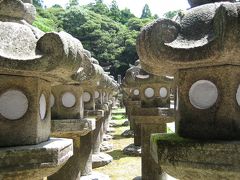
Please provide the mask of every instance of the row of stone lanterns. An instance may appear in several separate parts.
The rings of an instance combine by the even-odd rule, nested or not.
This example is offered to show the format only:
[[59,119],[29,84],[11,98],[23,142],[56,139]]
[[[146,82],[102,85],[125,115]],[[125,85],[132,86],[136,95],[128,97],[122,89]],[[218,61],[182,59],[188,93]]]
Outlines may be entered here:
[[153,159],[150,154],[150,141],[149,141],[151,133],[159,133],[157,132],[165,133],[167,130],[166,122],[167,123],[174,121],[173,104],[171,107],[171,103],[173,84],[173,77],[168,77],[158,76],[145,72],[141,67],[138,60],[135,65],[127,71],[122,84],[122,88],[124,91],[126,96],[125,101],[128,117],[130,121],[131,127],[130,127],[134,132],[134,145],[130,145],[124,149],[124,152],[128,154],[139,154],[139,148],[141,145],[142,169],[142,179],[158,179],[160,171],[157,165]]
[[[55,33],[44,33],[31,25],[35,17],[36,12],[34,7],[30,1],[12,0],[2,0],[0,3],[0,72],[1,76],[0,99],[0,123],[1,127],[0,136],[0,179],[42,179],[47,176],[50,179],[74,179],[91,178],[92,168],[92,154],[102,137],[100,129],[103,129],[103,122],[109,120],[112,97],[119,87],[111,77],[107,76],[96,60],[91,57],[90,53],[83,48],[82,43],[65,32]],[[93,139],[100,136],[98,140]],[[97,128],[100,121],[99,129]],[[52,136],[57,138],[50,138]]]

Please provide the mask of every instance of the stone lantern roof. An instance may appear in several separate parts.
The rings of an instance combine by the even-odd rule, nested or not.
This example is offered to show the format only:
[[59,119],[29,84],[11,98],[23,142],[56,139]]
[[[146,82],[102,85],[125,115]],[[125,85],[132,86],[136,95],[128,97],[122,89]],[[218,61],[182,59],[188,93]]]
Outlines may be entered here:
[[169,19],[160,19],[142,29],[142,31],[137,40],[137,50],[141,61],[141,65],[143,69],[154,74],[163,75],[173,75],[177,69],[217,65],[226,64],[239,65],[240,61],[238,57],[239,51],[239,11],[240,3],[220,2],[222,3],[217,3],[207,4],[190,9],[183,14],[178,23]]
[[147,72],[142,69],[140,64],[137,63],[137,66],[134,66],[130,68],[127,70],[122,84],[123,88],[129,88],[138,86],[141,84],[148,84],[162,82],[169,82],[173,79],[171,77],[157,76],[153,74]]
[[86,76],[93,71],[92,61],[84,54],[82,45],[80,41],[65,32],[55,33],[45,33],[36,28],[31,25],[35,17],[36,12],[35,7],[31,4],[23,2],[19,0],[2,0],[0,3],[0,31],[1,35],[0,42],[0,74],[11,74],[25,76],[32,76],[39,77],[48,81],[66,83],[77,83]]
[[194,7],[210,3],[223,2],[225,1],[226,3],[226,1],[231,2],[235,2],[235,0],[188,0],[189,3],[191,7]]

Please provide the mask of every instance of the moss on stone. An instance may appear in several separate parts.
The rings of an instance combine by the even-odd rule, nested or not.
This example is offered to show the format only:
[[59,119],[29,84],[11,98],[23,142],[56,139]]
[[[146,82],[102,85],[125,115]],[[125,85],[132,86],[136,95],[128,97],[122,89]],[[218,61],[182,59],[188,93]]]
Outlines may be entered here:
[[152,134],[151,139],[152,142],[157,143],[159,141],[175,142],[190,142],[194,141],[193,139],[189,139],[181,137],[175,133],[171,133],[165,134],[167,133],[163,134],[159,133],[157,134]]

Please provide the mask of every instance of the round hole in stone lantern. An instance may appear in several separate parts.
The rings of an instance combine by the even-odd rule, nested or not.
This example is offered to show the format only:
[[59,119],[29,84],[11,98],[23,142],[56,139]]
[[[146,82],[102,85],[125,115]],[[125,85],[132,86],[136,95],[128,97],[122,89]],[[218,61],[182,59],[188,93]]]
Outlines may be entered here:
[[64,107],[70,108],[74,106],[76,102],[76,97],[70,92],[65,92],[62,97],[62,103]]
[[168,94],[168,92],[167,88],[163,87],[161,87],[159,93],[161,98],[166,98]]
[[237,102],[240,107],[240,85],[239,85],[237,90],[236,97]]
[[54,106],[55,102],[55,96],[54,98],[53,94],[51,94],[50,99],[50,107],[52,108]]
[[199,80],[192,85],[189,92],[189,98],[191,103],[195,108],[200,109],[207,109],[214,105],[216,103],[218,96],[218,91],[216,86],[211,81],[205,80]]
[[46,112],[46,107],[47,107],[45,95],[43,94],[42,93],[39,101],[40,115],[41,120],[43,120],[45,118]]
[[8,90],[0,96],[0,114],[7,119],[11,120],[15,120],[19,119],[24,116],[24,115],[27,111],[28,107],[28,100],[26,96],[21,91],[17,90]]
[[140,93],[139,89],[135,89],[133,92],[134,95],[137,96],[140,94]]
[[88,92],[84,92],[83,95],[83,101],[85,102],[89,102],[91,99],[91,94]]
[[95,91],[95,98],[99,98],[100,94],[98,91]]
[[154,96],[154,89],[152,88],[146,88],[144,93],[147,98],[150,98]]

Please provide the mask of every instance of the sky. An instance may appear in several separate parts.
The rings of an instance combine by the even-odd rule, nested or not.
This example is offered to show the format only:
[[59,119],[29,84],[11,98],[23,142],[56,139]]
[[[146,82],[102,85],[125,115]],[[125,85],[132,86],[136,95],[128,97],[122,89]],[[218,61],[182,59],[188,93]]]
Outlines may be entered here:
[[[142,10],[145,4],[148,4],[153,15],[156,14],[158,14],[161,18],[163,14],[169,11],[182,9],[183,10],[189,8],[189,5],[187,0],[116,0],[118,5],[120,9],[129,8],[134,15],[135,13],[135,16],[140,17],[142,13]],[[70,1],[68,0],[44,0],[44,4],[48,7],[50,7],[55,4],[58,4],[62,6],[63,7]],[[85,5],[92,2],[95,2],[95,0],[79,0],[80,5]],[[103,0],[105,4],[110,5],[112,1],[113,0]]]

